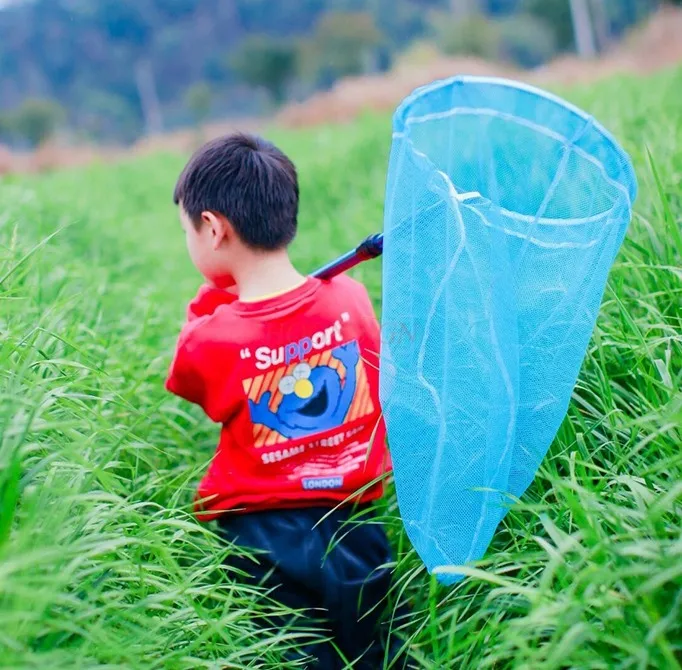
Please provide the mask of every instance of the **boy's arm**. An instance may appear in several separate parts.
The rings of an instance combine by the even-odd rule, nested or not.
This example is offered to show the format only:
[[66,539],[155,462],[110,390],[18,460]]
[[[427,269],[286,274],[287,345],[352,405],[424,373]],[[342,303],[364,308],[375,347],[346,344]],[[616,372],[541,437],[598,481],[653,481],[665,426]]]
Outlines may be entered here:
[[233,395],[230,391],[230,372],[233,368],[232,351],[229,342],[225,342],[220,324],[215,323],[212,313],[220,304],[228,304],[226,300],[225,291],[209,288],[209,292],[219,292],[210,296],[210,301],[206,301],[207,293],[203,288],[188,308],[188,319],[180,333],[165,385],[168,391],[192,403],[199,405],[213,421],[221,423],[227,420]]
[[234,404],[234,392],[230,372],[234,366],[234,362],[229,344],[219,342],[211,337],[212,327],[205,321],[211,317],[202,317],[187,324],[180,335],[173,360],[171,364],[165,386],[168,391],[202,408],[209,418],[218,423],[225,423],[228,419]]
[[206,385],[196,360],[192,353],[192,331],[201,324],[194,319],[189,319],[183,328],[178,338],[174,354],[165,384],[166,389],[172,393],[192,403],[203,406],[206,393]]
[[199,289],[196,296],[188,305],[186,315],[188,322],[200,317],[213,314],[219,306],[231,304],[237,299],[236,286],[231,287],[224,289],[219,289],[208,284],[204,284]]

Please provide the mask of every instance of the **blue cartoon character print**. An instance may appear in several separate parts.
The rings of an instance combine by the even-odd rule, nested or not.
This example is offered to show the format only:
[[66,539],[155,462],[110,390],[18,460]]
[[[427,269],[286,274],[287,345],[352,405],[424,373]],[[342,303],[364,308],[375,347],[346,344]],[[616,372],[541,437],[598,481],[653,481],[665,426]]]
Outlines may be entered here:
[[308,363],[302,362],[295,367],[291,375],[283,377],[279,384],[279,389],[283,396],[276,413],[270,409],[271,391],[265,392],[257,402],[249,399],[249,406],[251,417],[254,423],[261,424],[289,439],[296,439],[338,427],[343,424],[356,392],[357,380],[356,367],[360,357],[357,341],[353,341],[335,348],[332,352],[332,357],[343,364],[346,370],[345,380],[341,379],[338,371],[328,366],[323,365],[312,368]]

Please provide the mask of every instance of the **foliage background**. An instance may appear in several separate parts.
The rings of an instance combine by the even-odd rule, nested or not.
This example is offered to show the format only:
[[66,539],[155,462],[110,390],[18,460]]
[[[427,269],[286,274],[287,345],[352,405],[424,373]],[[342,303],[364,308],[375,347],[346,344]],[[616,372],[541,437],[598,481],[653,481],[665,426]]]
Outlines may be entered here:
[[[153,133],[196,122],[196,85],[208,86],[212,93],[207,115],[212,118],[261,114],[285,99],[301,99],[347,75],[380,72],[390,67],[393,60],[416,41],[433,41],[444,53],[473,53],[489,59],[510,61],[531,68],[574,46],[568,0],[286,0],[16,0],[0,10],[0,140],[20,147],[38,145],[59,125],[76,138],[130,142],[145,132]],[[604,7],[601,31],[613,40],[659,5],[657,0],[590,0]],[[23,117],[41,105],[41,131],[26,132]]]

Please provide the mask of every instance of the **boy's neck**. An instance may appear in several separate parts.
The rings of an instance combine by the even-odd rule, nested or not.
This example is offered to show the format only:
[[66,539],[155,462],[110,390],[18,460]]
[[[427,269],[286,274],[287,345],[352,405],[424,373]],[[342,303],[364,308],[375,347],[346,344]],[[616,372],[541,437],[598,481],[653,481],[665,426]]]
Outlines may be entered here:
[[240,267],[234,274],[240,300],[246,301],[255,300],[266,296],[285,292],[302,284],[307,279],[295,269],[290,260],[286,249],[277,252],[261,253],[249,253]]

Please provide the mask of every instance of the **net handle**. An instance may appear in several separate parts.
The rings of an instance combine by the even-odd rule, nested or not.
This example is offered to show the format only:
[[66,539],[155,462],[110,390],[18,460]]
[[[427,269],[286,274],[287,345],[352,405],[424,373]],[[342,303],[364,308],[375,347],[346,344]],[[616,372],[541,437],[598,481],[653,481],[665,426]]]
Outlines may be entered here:
[[338,275],[363,262],[380,256],[383,252],[383,234],[376,233],[369,236],[354,249],[350,251],[315,271],[312,276],[324,280],[328,280]]

